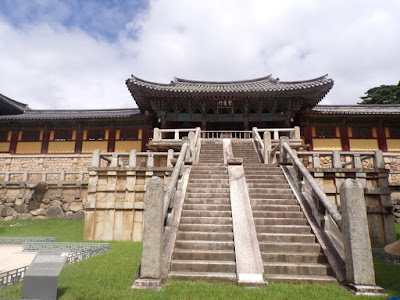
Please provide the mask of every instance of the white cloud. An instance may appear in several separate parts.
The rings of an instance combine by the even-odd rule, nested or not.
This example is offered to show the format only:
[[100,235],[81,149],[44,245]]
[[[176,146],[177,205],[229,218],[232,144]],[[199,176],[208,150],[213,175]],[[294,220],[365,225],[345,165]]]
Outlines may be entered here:
[[261,0],[243,1],[225,0],[215,1],[160,0],[150,2],[149,8],[125,26],[119,33],[120,38],[115,42],[96,39],[83,31],[61,27],[49,27],[43,24],[17,29],[0,22],[0,61],[3,71],[0,75],[1,93],[28,103],[34,108],[59,107],[77,108],[82,107],[128,107],[134,105],[123,82],[131,73],[148,80],[168,82],[175,76],[191,79],[208,80],[236,80],[256,78],[270,74],[283,80],[304,80],[327,74],[335,80],[335,86],[323,102],[327,104],[355,104],[367,89],[382,84],[397,84],[399,77],[400,20],[396,14],[400,7],[400,0],[378,1],[371,0],[305,1],[288,0],[279,2]]

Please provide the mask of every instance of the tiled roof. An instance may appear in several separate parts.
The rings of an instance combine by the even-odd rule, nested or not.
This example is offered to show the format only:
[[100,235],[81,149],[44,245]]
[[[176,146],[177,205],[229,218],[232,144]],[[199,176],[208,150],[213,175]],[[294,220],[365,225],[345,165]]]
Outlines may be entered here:
[[303,96],[308,99],[312,99],[310,103],[314,105],[320,101],[331,88],[333,85],[333,80],[327,77],[327,75],[310,80],[300,81],[282,81],[272,78],[271,75],[257,79],[240,81],[219,82],[205,81],[195,81],[176,78],[169,84],[156,83],[143,80],[132,75],[126,82],[131,93],[138,105],[142,109],[149,108],[147,101],[149,97],[156,96],[160,97],[165,96],[198,96],[202,97],[207,96],[236,96],[253,95],[271,97]]
[[120,109],[98,110],[26,110],[23,114],[13,115],[6,115],[0,116],[0,120],[56,120],[87,119],[99,119],[122,118],[128,118],[134,116],[138,116],[141,114],[139,109],[135,108],[136,109]]
[[400,115],[400,105],[395,105],[382,104],[378,105],[319,105],[311,109],[312,114],[337,115]]
[[21,113],[29,109],[27,104],[22,103],[0,94],[0,115],[5,114],[9,114],[9,113],[13,114],[17,113]]

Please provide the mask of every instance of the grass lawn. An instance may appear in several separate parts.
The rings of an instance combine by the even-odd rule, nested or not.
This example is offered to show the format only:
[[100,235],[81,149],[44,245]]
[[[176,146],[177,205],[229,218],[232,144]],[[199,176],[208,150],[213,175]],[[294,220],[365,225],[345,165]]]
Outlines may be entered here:
[[[130,288],[134,281],[136,271],[140,263],[141,251],[141,243],[121,242],[110,242],[110,251],[74,264],[65,266],[59,278],[58,293],[58,299],[62,300],[73,299],[184,299],[292,299],[372,299],[368,297],[355,296],[338,285],[334,284],[323,286],[311,284],[292,284],[270,283],[268,287],[263,287],[259,289],[249,289],[231,284],[195,282],[169,281],[161,292],[153,291],[134,290]],[[0,222],[0,236],[56,236],[58,241],[82,241],[83,221],[61,220],[31,220],[27,221]],[[375,260],[375,268],[377,284],[385,288],[390,295],[400,297],[400,266],[394,265]],[[0,298],[20,298],[20,294],[22,283],[13,286],[0,289]],[[396,231],[400,239],[400,224],[396,224]],[[373,297],[373,299],[385,299]]]

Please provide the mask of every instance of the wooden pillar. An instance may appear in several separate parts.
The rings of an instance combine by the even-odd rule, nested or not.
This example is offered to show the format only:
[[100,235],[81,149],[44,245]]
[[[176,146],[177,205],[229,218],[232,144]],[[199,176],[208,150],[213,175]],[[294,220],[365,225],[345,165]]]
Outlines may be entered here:
[[10,154],[15,154],[16,152],[17,145],[18,139],[18,135],[19,131],[17,125],[14,129],[13,127],[11,138],[9,152],[10,150]]
[[114,152],[115,150],[115,144],[116,134],[116,130],[113,128],[109,129],[108,143],[108,147],[107,151],[110,152]]
[[46,154],[48,153],[48,149],[50,134],[50,130],[46,129],[44,130],[43,131],[43,136],[41,150],[41,154]]
[[312,129],[310,125],[308,124],[306,124],[304,128],[304,135],[305,143],[308,144],[309,144],[308,151],[312,151],[313,150],[312,137]]
[[142,131],[142,141],[141,150],[142,152],[146,152],[147,150],[147,143],[149,142],[150,132],[149,128],[143,128]]
[[383,152],[387,152],[387,145],[385,131],[384,129],[382,120],[380,120],[377,127],[377,131],[378,145],[379,149],[383,151]]
[[83,129],[79,127],[76,131],[76,135],[75,148],[75,153],[80,154],[82,151],[83,133]]
[[342,151],[350,151],[349,143],[348,130],[347,126],[341,126],[340,129],[340,135]]

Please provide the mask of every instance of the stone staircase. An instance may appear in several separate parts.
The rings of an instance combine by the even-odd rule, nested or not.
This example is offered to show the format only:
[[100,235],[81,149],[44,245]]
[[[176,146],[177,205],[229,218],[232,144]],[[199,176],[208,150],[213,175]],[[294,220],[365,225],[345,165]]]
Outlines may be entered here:
[[233,156],[236,158],[243,158],[243,162],[246,163],[259,163],[259,159],[256,153],[253,142],[252,140],[232,140],[232,143],[231,141]]
[[244,167],[258,240],[264,264],[264,275],[268,280],[294,282],[299,281],[328,283],[337,281],[332,275],[332,271],[314,235],[311,230],[290,187],[285,178],[282,170],[277,165],[253,164],[245,164]]
[[230,203],[229,182],[227,170],[227,166],[223,164],[223,150],[221,141],[213,142],[206,141],[202,143],[201,151],[198,164],[193,164],[189,179],[177,238],[173,255],[169,277],[177,279],[221,281],[232,281],[236,279],[236,268],[233,237],[232,216]]

